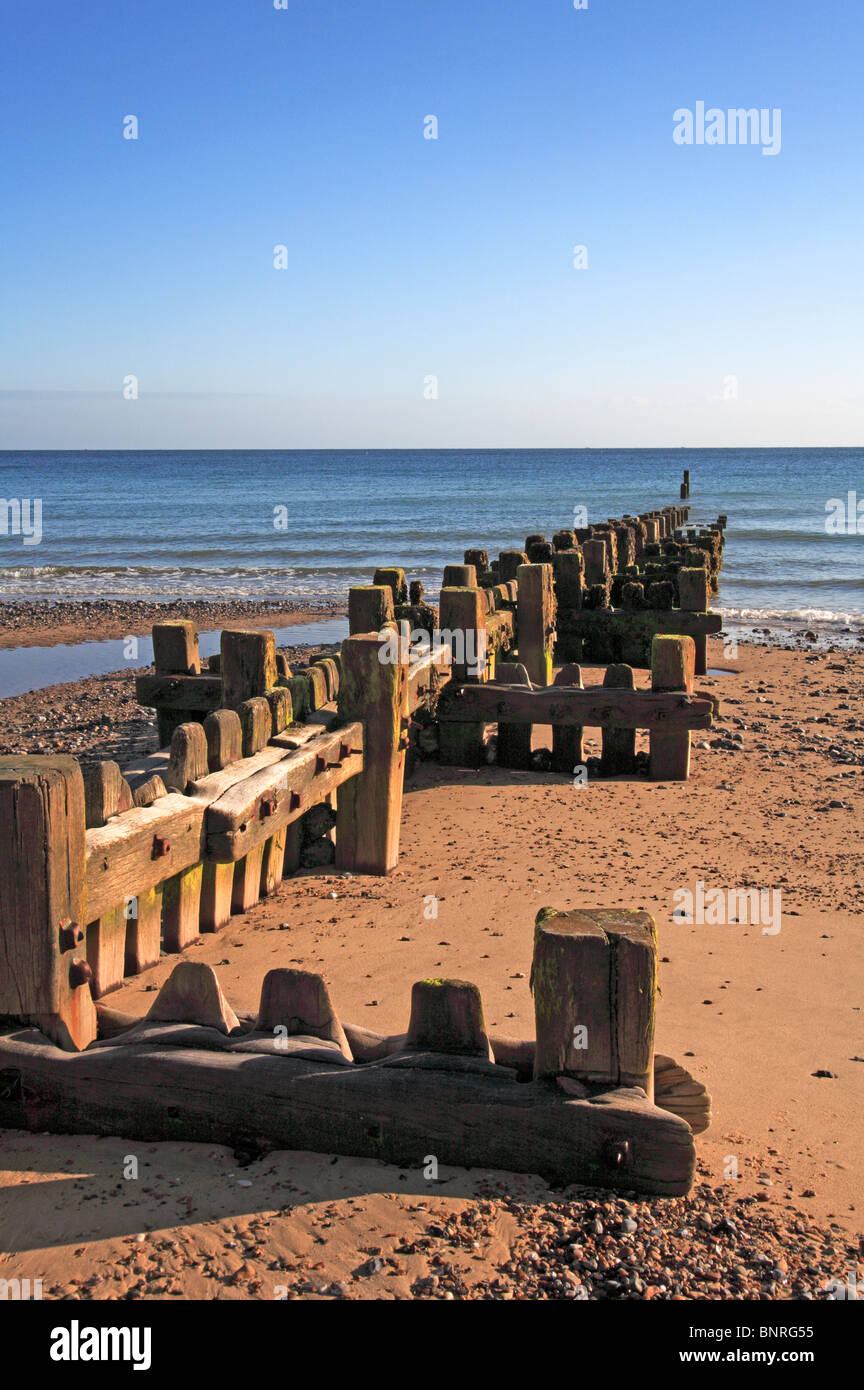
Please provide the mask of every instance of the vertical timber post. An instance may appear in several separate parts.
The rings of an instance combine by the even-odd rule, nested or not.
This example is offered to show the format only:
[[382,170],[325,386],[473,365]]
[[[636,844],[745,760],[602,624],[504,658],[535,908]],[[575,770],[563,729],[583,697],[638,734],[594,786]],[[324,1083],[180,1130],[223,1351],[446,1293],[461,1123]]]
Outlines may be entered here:
[[552,564],[524,564],[518,568],[517,630],[518,661],[524,666],[534,687],[548,687],[552,682],[553,652],[556,622],[556,603],[554,591]]
[[34,1023],[63,1050],[82,1050],[96,1039],[96,1014],[89,983],[92,972],[85,958],[86,894],[84,783],[78,762],[70,756],[0,758],[0,919],[4,966],[0,974],[0,1014]]
[[[686,611],[705,613],[709,608],[709,573],[706,567],[683,567],[678,573],[679,608]],[[695,646],[695,675],[705,675],[707,671],[707,634],[701,633],[694,638]]]
[[657,941],[654,920],[644,911],[591,909],[563,912],[548,907],[537,914],[531,979],[536,1021],[535,1079],[566,1075],[582,1082],[642,1087],[652,1100],[657,966]]
[[[451,644],[453,655],[451,686],[455,689],[462,684],[485,683],[488,677],[484,591],[475,587],[451,587],[441,589],[439,624],[442,640]],[[444,765],[479,768],[485,760],[485,724],[481,722],[442,721],[439,725],[439,758]]]
[[[152,634],[155,674],[197,675],[201,673],[197,626],[190,620],[176,620],[152,625]],[[157,707],[158,738],[160,748],[168,746],[175,728],[180,724],[196,717],[194,712],[181,710],[161,709]]]
[[340,785],[336,815],[336,864],[340,870],[377,875],[387,874],[398,864],[402,798],[408,722],[408,648],[402,637],[391,631],[384,640],[374,633],[350,635],[342,644],[342,673],[338,701],[339,716],[343,721],[362,721],[364,729],[364,771]]
[[[652,689],[656,692],[673,692],[692,693],[694,688],[695,646],[692,637],[656,634],[652,639],[651,658]],[[650,776],[653,781],[688,780],[690,766],[691,735],[689,729],[662,732],[652,728],[650,732]]]

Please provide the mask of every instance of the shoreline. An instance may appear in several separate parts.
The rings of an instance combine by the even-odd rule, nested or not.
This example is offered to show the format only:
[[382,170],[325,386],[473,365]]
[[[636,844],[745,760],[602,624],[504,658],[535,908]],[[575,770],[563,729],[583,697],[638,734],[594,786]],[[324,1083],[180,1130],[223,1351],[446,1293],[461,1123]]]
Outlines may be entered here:
[[[139,599],[25,599],[0,602],[0,650],[37,646],[74,645],[86,642],[149,635],[153,622],[191,617],[202,631],[241,624],[247,628],[276,627],[347,617],[347,598],[298,599],[183,599],[163,600]],[[860,651],[864,645],[864,613],[860,614],[861,628],[777,614],[765,619],[725,616],[722,637],[734,637],[750,646],[797,650]]]
[[335,599],[308,600],[304,599],[265,600],[250,598],[224,600],[202,599],[156,601],[152,600],[104,599],[85,600],[47,599],[0,601],[0,649],[34,646],[73,645],[89,641],[149,635],[153,622],[190,618],[203,630],[241,624],[246,627],[286,626],[312,621],[343,617],[347,614],[347,601]]

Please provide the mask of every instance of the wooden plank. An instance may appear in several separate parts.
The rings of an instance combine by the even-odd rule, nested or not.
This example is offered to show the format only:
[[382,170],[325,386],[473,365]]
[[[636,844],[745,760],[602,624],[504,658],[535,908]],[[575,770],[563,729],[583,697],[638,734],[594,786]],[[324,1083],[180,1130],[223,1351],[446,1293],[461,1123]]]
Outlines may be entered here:
[[286,728],[282,734],[272,736],[268,746],[286,751],[292,751],[304,746],[308,742],[337,725],[339,717],[336,709],[328,707],[308,715],[303,724],[294,724]]
[[530,691],[518,686],[458,684],[452,682],[442,693],[439,705],[440,722],[475,719],[489,723],[504,720],[512,723],[527,722],[539,724],[599,727],[700,729],[711,728],[713,706],[709,699],[695,695],[641,691],[608,690],[601,687],[590,687],[584,690],[568,687],[554,687]]
[[[125,902],[118,902],[103,916],[88,923],[86,930],[86,950],[87,960],[92,972],[91,987],[94,1000],[122,986],[125,969],[127,918]],[[96,765],[85,787],[85,802],[86,824],[88,828],[103,826],[120,812],[131,809],[133,802],[132,794],[116,763],[107,762]]]
[[634,622],[642,623],[649,622],[655,631],[694,636],[700,633],[712,634],[720,631],[723,626],[723,615],[715,612],[693,612],[679,608],[667,610],[641,610],[635,613],[622,609],[607,611],[585,609],[569,611],[567,629],[588,634],[595,628],[626,626]]
[[199,862],[204,853],[204,817],[207,803],[197,798],[171,792],[148,807],[136,807],[111,821],[104,827],[86,831],[86,858],[87,914],[92,921],[110,910],[128,894],[142,894],[166,879]]
[[547,1082],[518,1083],[509,1070],[472,1058],[419,1053],[353,1066],[307,1061],[272,1050],[250,1062],[247,1043],[211,1030],[220,1051],[114,1041],[75,1055],[60,1052],[31,1033],[0,1037],[0,1068],[20,1072],[21,1086],[0,1093],[0,1125],[12,1128],[121,1135],[142,1140],[235,1144],[238,1133],[256,1138],[264,1147],[359,1155],[418,1168],[431,1151],[441,1163],[536,1174],[560,1184],[580,1183],[669,1196],[686,1194],[692,1184],[695,1162],[693,1136],[684,1119],[656,1107],[633,1089],[609,1089],[601,1103],[568,1097]]
[[242,756],[242,728],[239,716],[234,710],[222,709],[210,713],[203,725],[207,745],[208,767],[210,772],[219,771],[240,760]]
[[218,708],[222,702],[222,685],[220,676],[205,674],[183,676],[156,674],[135,677],[136,697],[139,704],[149,707],[164,707],[169,710],[208,710]]
[[286,1036],[308,1036],[334,1043],[349,1062],[353,1060],[352,1053],[324,979],[318,974],[290,968],[278,968],[268,972],[263,981],[258,1011],[253,1031],[262,1033],[271,1032],[278,1028],[284,1030]]
[[288,830],[287,824],[266,840],[262,864],[260,891],[261,896],[272,896],[277,892],[283,877]]
[[342,681],[339,694],[339,714],[346,722],[361,721],[363,726],[363,771],[345,782],[339,797],[337,816],[336,861],[340,869],[358,873],[387,874],[398,864],[405,754],[407,746],[408,692],[406,665],[401,661],[381,662],[384,644],[377,636],[360,634],[346,639],[342,645]]
[[235,864],[231,905],[232,913],[244,913],[257,904],[260,898],[263,860],[265,845],[265,839],[261,838],[260,843],[253,847]]
[[240,859],[261,842],[296,820],[337,788],[362,773],[364,765],[364,732],[362,723],[354,722],[332,733],[322,735],[274,766],[258,772],[233,788],[208,808],[205,828],[207,857],[223,861]]
[[85,1048],[96,1036],[96,1017],[89,985],[89,966],[84,958],[85,898],[85,821],[84,786],[79,763],[70,756],[3,757],[0,761],[0,908],[0,1014],[34,1022],[63,1048]]
[[127,913],[125,975],[134,975],[158,963],[160,958],[162,910],[162,885],[157,885],[145,892],[141,892],[131,902],[131,910]]
[[235,865],[233,861],[221,862],[206,860],[203,865],[199,917],[199,928],[202,933],[216,932],[228,923],[231,916]]
[[86,926],[86,954],[92,973],[91,985],[93,997],[97,999],[122,986],[125,972],[127,921],[124,902],[120,902]]
[[200,861],[168,879],[163,883],[162,926],[163,943],[165,951],[169,953],[180,952],[199,937],[199,920],[203,867]]

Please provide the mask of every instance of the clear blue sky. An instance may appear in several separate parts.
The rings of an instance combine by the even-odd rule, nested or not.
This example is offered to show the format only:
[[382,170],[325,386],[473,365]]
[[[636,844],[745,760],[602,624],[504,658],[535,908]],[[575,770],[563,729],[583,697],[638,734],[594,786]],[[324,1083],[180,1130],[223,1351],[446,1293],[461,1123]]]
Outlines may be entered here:
[[[862,108],[863,7],[848,0],[594,0],[577,12],[570,0],[288,0],[284,11],[268,0],[7,0],[0,38],[2,244],[0,326],[0,448],[794,445],[864,443]],[[782,150],[772,157],[756,146],[680,146],[672,139],[674,111],[712,107],[781,108]],[[138,117],[139,140],[123,139],[124,116]],[[588,247],[588,269],[573,269],[575,244]],[[139,399],[123,400],[124,378],[138,377]],[[439,139],[423,139],[425,116],[437,116]],[[273,249],[287,246],[288,269],[274,269]],[[423,397],[426,377],[438,377],[438,399]]]

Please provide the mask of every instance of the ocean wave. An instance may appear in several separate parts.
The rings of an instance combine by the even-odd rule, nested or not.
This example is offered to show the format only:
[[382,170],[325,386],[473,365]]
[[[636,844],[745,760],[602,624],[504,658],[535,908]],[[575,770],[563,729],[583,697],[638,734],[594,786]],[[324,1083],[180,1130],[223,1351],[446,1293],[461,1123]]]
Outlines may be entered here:
[[756,624],[764,623],[769,625],[799,623],[813,625],[839,627],[850,627],[864,631],[864,616],[860,613],[841,612],[827,609],[813,608],[774,609],[770,608],[732,608],[721,606],[714,610],[721,613],[725,622]]

